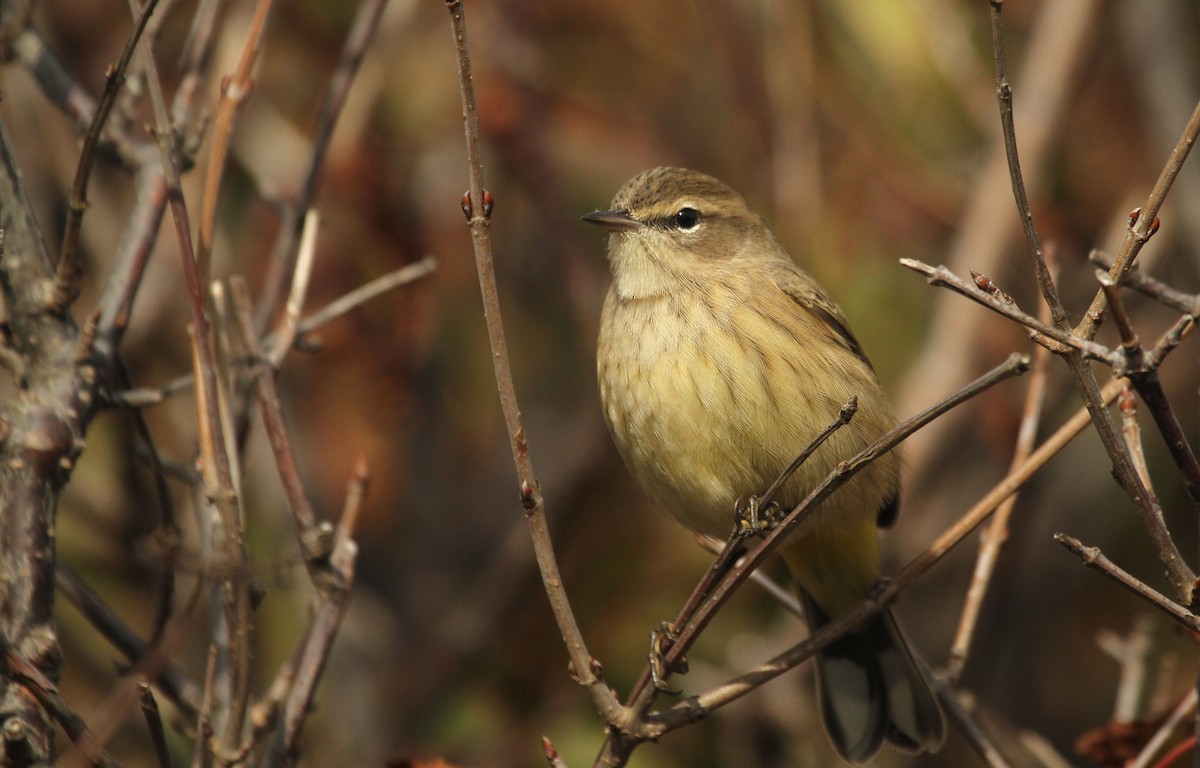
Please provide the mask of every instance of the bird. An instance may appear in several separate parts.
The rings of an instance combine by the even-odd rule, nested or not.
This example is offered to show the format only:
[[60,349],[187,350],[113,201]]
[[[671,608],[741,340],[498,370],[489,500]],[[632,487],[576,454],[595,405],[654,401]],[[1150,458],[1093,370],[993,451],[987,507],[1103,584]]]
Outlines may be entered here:
[[[838,305],[790,256],[765,223],[732,188],[710,175],[682,168],[658,167],[635,175],[618,190],[609,207],[581,217],[609,232],[607,255],[612,281],[601,314],[597,348],[597,372],[603,416],[626,467],[655,503],[691,531],[724,540],[733,531],[733,511],[740,501],[762,493],[853,396],[859,407],[850,423],[833,433],[780,489],[776,499],[784,510],[793,508],[840,462],[851,457],[897,423],[872,366]],[[816,657],[817,690],[824,727],[837,753],[857,765],[872,760],[886,741],[907,752],[937,751],[945,736],[942,711],[892,612],[887,608],[824,648]],[[880,576],[878,528],[896,520],[901,464],[893,451],[873,461],[820,504],[779,546],[813,632],[866,597]]]

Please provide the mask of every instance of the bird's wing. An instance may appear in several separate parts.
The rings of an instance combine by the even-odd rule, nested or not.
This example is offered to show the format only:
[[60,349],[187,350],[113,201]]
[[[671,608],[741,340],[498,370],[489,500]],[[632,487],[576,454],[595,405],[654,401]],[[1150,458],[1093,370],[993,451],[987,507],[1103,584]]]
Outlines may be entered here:
[[782,268],[773,271],[773,280],[779,288],[801,307],[812,314],[830,334],[832,338],[865,363],[873,373],[874,369],[839,307],[819,286],[816,282],[802,273],[799,268],[786,265],[792,268]]
[[[793,265],[789,264],[773,271],[773,279],[778,288],[805,310],[811,313],[829,333],[831,338],[858,358],[874,373],[874,369],[837,304],[816,283]],[[893,495],[884,501],[876,516],[876,525],[881,528],[888,528],[894,523],[898,515],[898,495]]]

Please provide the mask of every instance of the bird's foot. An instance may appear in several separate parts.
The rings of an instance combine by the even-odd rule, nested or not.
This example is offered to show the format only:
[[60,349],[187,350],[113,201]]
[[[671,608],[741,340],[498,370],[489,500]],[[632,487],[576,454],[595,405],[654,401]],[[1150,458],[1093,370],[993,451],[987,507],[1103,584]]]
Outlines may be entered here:
[[652,631],[650,641],[650,647],[648,658],[652,683],[656,689],[669,695],[679,695],[681,690],[672,689],[668,687],[667,678],[670,673],[683,674],[687,673],[689,666],[685,656],[673,662],[669,662],[666,658],[666,653],[678,637],[674,627],[668,622],[663,622],[659,627]]
[[736,533],[742,538],[748,538],[752,536],[764,537],[778,526],[782,518],[782,509],[776,502],[772,501],[763,506],[759,497],[751,496],[744,506],[740,501],[735,505],[734,515]]

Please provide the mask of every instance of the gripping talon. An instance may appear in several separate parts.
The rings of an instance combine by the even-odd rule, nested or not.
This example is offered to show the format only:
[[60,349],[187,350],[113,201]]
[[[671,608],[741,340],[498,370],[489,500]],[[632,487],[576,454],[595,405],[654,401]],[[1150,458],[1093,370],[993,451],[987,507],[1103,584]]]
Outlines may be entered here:
[[685,657],[673,663],[668,663],[665,658],[666,652],[678,637],[674,629],[668,622],[663,622],[659,627],[652,631],[650,641],[650,649],[648,655],[652,683],[658,691],[674,696],[681,694],[681,689],[669,689],[666,678],[669,673],[685,674],[689,667]]
[[735,529],[739,536],[745,538],[753,535],[762,538],[779,525],[781,508],[774,500],[764,507],[760,506],[760,498],[756,496],[751,496],[743,507],[740,500],[735,506],[734,514],[735,520]]

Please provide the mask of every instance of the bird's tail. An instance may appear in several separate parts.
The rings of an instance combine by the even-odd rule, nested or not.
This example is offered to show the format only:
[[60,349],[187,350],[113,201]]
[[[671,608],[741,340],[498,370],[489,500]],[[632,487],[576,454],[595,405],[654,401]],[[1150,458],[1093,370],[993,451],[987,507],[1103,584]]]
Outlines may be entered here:
[[[869,761],[879,750],[885,739],[901,750],[912,752],[936,751],[944,740],[945,726],[941,710],[925,677],[916,664],[903,634],[890,611],[886,610],[873,617],[854,631],[838,638],[817,655],[817,685],[824,724],[836,750],[847,761],[858,764]],[[829,622],[829,617],[804,591],[800,590],[813,631]]]

